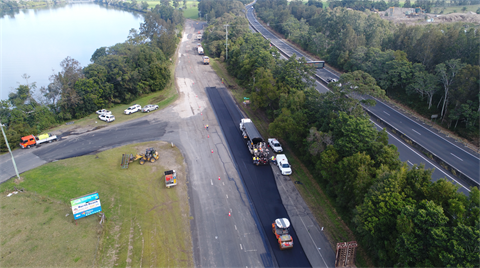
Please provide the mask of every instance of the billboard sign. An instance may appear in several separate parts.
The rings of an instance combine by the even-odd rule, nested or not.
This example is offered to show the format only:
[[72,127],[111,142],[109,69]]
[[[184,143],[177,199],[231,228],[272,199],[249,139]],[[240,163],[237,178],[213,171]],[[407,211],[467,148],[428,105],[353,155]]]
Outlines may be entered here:
[[73,215],[75,220],[91,215],[98,212],[102,211],[101,206],[101,205],[98,193],[94,193],[90,194],[80,197],[73,199],[71,199],[71,203]]

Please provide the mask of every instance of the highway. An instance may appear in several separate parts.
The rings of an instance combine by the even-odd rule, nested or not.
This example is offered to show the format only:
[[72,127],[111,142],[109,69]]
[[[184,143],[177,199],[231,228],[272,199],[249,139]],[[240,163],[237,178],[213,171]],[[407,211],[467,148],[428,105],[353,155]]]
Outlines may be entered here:
[[[407,136],[440,158],[445,162],[456,168],[468,178],[455,178],[455,181],[460,184],[463,188],[467,188],[480,185],[480,159],[472,152],[470,152],[460,144],[457,145],[455,141],[442,136],[423,124],[419,123],[395,109],[378,100],[374,107],[364,107],[377,116],[402,132]],[[290,56],[295,54],[299,57],[305,57],[307,61],[312,60],[306,54],[299,51],[272,33],[260,24],[255,17],[253,8],[247,7],[247,17],[252,26],[258,31],[274,45],[286,54]],[[338,79],[340,77],[336,73],[325,68],[317,70],[316,75],[324,80],[330,78],[334,78]],[[330,90],[317,81],[316,88],[320,93],[324,93]],[[412,157],[402,157],[408,161],[415,163],[428,163],[424,159],[420,162],[414,162]],[[446,177],[452,180],[454,176],[450,175]],[[399,151],[408,151],[399,149]]]

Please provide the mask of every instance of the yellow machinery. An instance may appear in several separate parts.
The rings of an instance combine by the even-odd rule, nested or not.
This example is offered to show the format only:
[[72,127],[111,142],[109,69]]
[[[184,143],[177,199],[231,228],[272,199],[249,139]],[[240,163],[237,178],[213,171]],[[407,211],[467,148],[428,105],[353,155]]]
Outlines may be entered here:
[[134,161],[139,160],[140,165],[142,165],[146,162],[150,162],[152,163],[159,159],[159,155],[157,151],[153,148],[147,148],[145,154],[136,154],[135,156],[132,154],[123,154],[122,156],[122,160],[121,167],[124,168],[128,168],[129,163],[130,163]]

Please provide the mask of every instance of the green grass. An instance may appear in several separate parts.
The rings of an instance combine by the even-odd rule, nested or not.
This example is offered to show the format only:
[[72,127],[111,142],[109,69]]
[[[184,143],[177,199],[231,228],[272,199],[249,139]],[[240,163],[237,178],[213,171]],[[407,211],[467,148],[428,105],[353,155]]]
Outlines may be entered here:
[[[0,223],[2,227],[0,238],[2,247],[0,263],[0,267],[46,267],[54,265],[60,267],[127,267],[193,267],[189,221],[189,212],[186,179],[186,168],[180,150],[163,141],[130,145],[106,151],[97,154],[68,159],[48,164],[22,174],[23,182],[16,184],[12,179],[0,185],[1,216]],[[106,223],[101,227],[98,216],[94,215],[77,220],[78,225],[75,224],[69,204],[70,199],[95,191],[99,193],[103,211],[106,216]],[[154,163],[147,163],[142,166],[135,162],[131,163],[129,169],[121,169],[120,162],[122,153],[144,152],[146,147],[154,147],[159,151],[160,159]],[[169,189],[165,188],[163,172],[168,169],[176,169],[179,185]],[[15,187],[25,189],[25,191],[9,197],[5,196]]]
[[[185,9],[184,10],[183,1],[180,1],[180,7],[183,9],[185,18],[194,19],[198,19],[198,3],[200,2],[194,1],[187,1],[187,8]],[[156,1],[146,1],[151,9],[155,8],[155,6],[160,4],[160,1],[158,0]],[[125,2],[131,3],[131,0],[127,1]],[[144,1],[138,1],[138,3],[142,2]],[[173,2],[172,5],[173,7]]]

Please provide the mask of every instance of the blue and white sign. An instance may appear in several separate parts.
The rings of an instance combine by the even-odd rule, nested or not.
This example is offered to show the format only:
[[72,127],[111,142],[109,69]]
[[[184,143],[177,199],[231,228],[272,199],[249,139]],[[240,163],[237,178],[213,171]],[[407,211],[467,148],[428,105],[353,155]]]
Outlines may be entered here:
[[91,215],[98,212],[102,211],[101,206],[101,205],[98,193],[93,193],[77,198],[71,200],[72,210],[74,217],[75,220]]

